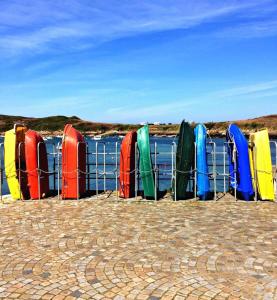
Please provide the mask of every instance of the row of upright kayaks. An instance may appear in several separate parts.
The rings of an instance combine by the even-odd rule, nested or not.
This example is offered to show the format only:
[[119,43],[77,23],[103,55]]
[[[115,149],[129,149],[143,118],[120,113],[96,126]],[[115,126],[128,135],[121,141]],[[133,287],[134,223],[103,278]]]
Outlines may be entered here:
[[[13,128],[5,133],[4,148],[4,160],[6,177],[11,196],[15,199],[40,199],[50,195],[49,183],[49,174],[46,146],[43,139],[38,133],[23,126],[16,124]],[[269,138],[267,130],[261,130],[250,135],[249,143],[237,125],[232,124],[228,127],[226,135],[229,155],[229,163],[230,185],[231,189],[237,192],[237,196],[246,200],[251,200],[256,192],[261,200],[274,200],[274,187]],[[180,126],[177,146],[173,180],[172,181],[172,194],[174,199],[186,199],[188,195],[188,185],[192,175],[196,175],[197,196],[204,200],[210,197],[209,171],[207,157],[207,130],[203,124],[199,124],[193,129],[189,123],[183,121]],[[136,161],[139,160],[139,173],[141,178],[144,197],[148,199],[157,199],[158,195],[155,172],[152,161],[148,126],[146,125],[138,130],[127,133],[121,143],[119,181],[119,195],[123,198],[130,198],[135,196],[136,184]],[[63,199],[78,199],[86,194],[86,158],[86,144],[83,135],[71,125],[67,124],[64,129],[62,142],[61,195]]]
[[[270,143],[267,129],[250,134],[250,143],[236,124],[231,124],[228,128],[226,134],[226,141],[229,157],[229,173],[230,185],[232,192],[236,192],[236,196],[245,200],[250,200],[254,198],[256,190],[257,197],[262,200],[274,200],[274,182],[271,158]],[[175,163],[175,174],[172,181],[172,197],[177,200],[188,198],[190,194],[188,190],[189,181],[195,173],[196,175],[196,183],[197,195],[200,199],[205,200],[211,197],[209,178],[213,175],[209,173],[207,154],[207,132],[206,128],[203,124],[199,124],[193,129],[189,123],[182,121],[179,131]],[[149,129],[146,124],[136,132],[134,131],[128,133],[122,141],[120,163],[120,196],[126,198],[134,197],[135,191],[135,144],[137,143],[139,151],[139,170],[143,188],[144,197],[150,199],[157,198],[158,193],[155,181],[155,171],[153,167],[151,156],[151,150],[149,138]]]
[[[25,126],[16,124],[13,129],[6,132],[4,140],[4,161],[6,178],[12,199],[40,199],[50,196],[49,177],[51,173],[49,172],[46,145],[42,137],[35,131],[28,129]],[[81,133],[75,129],[71,124],[65,125],[62,146],[62,169],[61,194],[63,199],[75,199],[86,193],[86,145],[85,140]]]
[[269,137],[267,129],[261,130],[257,132],[250,134],[249,143],[237,125],[231,124],[228,128],[226,135],[229,143],[229,164],[230,182],[231,188],[237,190],[240,198],[247,200],[252,200],[256,191],[258,197],[262,200],[274,200],[274,187],[273,168],[272,163]]

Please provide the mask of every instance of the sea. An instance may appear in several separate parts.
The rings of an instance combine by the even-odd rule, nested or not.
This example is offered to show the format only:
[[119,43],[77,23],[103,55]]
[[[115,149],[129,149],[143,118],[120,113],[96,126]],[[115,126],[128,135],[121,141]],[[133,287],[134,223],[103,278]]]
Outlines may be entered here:
[[[101,140],[95,140],[89,137],[86,138],[87,146],[87,162],[88,160],[87,170],[90,174],[87,177],[87,188],[94,191],[97,189],[100,191],[112,191],[118,189],[118,180],[120,157],[120,145],[123,137],[114,136],[102,138]],[[157,184],[160,191],[170,190],[174,165],[175,154],[176,145],[179,140],[175,137],[170,137],[150,136],[152,162],[157,171]],[[207,139],[207,154],[210,178],[210,187],[211,191],[223,192],[228,191],[229,183],[228,171],[229,167],[229,159],[224,138]],[[58,179],[58,170],[61,165],[61,137],[46,137],[45,142],[47,147],[49,172],[51,173],[50,178],[50,188],[55,190],[59,186]],[[3,170],[4,166],[3,145],[3,137],[0,137],[0,167],[2,170],[2,195],[10,194]],[[272,164],[276,166],[276,151],[277,139],[271,139],[271,145]],[[193,191],[193,173],[187,190]],[[139,189],[143,189],[139,178],[138,183]],[[215,178],[212,174],[216,174]]]

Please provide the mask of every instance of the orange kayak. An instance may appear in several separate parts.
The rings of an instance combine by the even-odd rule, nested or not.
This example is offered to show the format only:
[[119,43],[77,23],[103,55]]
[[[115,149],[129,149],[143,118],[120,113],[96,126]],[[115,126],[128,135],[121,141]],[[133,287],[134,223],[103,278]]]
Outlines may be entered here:
[[120,173],[119,180],[120,184],[119,189],[119,193],[120,197],[125,198],[130,198],[135,196],[135,171],[134,173],[135,167],[135,146],[137,139],[137,133],[134,131],[132,131],[127,134],[123,140],[121,145],[120,158]]
[[43,139],[37,132],[32,130],[28,130],[25,135],[25,144],[26,166],[28,181],[28,183],[30,194],[31,199],[35,199],[44,198],[49,194],[49,183],[48,164],[46,146]]
[[71,125],[67,124],[64,129],[64,132],[62,146],[62,199],[76,199],[81,197],[86,191],[86,147],[85,140],[81,133],[77,130]]

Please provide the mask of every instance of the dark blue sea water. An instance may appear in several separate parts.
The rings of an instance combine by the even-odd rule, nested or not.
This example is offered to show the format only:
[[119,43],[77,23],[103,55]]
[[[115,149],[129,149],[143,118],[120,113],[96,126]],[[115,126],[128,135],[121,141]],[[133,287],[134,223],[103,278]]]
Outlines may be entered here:
[[[98,141],[89,138],[85,138],[88,145],[88,162],[89,160],[88,170],[92,173],[87,179],[87,183],[90,189],[94,190],[98,187],[99,190],[116,190],[117,165],[119,171],[119,158],[121,138],[117,137],[108,137]],[[174,143],[177,143],[177,139],[169,137],[151,137],[150,139],[153,164],[157,166],[158,172],[158,184],[161,191],[170,189],[171,185],[172,167],[172,163],[174,160]],[[224,152],[224,145],[225,139],[221,138],[213,138],[207,146],[209,169],[209,173],[213,174],[213,167],[217,174],[224,174],[224,160],[225,162],[225,173],[228,173],[228,154]],[[61,142],[61,138],[54,137],[45,141],[47,146],[48,155],[49,171],[53,172],[58,170],[58,166],[61,162],[60,152],[58,149]],[[216,190],[221,191],[228,190],[229,183],[228,178],[221,175],[216,175]],[[51,175],[50,179],[51,189],[57,188],[58,184],[58,177],[56,173],[56,176]],[[271,143],[272,163],[276,166],[276,151],[274,143]],[[2,180],[2,191],[3,195],[9,193],[5,177]],[[2,169],[4,165],[3,154],[3,144],[0,150],[1,160],[0,158]],[[210,184],[213,192],[214,182],[211,175]],[[98,166],[98,170],[97,174],[98,180],[96,180],[96,163]],[[191,191],[193,188],[192,179],[189,188]],[[3,143],[4,138],[0,138],[0,143]],[[96,157],[96,151],[98,154]]]

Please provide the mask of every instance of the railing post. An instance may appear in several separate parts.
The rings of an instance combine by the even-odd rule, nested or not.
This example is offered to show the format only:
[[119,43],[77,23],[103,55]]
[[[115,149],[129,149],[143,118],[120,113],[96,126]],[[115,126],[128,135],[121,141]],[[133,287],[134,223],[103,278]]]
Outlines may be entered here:
[[76,162],[77,160],[76,176],[76,181],[77,187],[76,185],[77,196],[77,200],[79,200],[79,148],[80,142],[78,142],[77,145],[77,155]]
[[95,158],[95,172],[96,188],[96,195],[98,198],[98,142],[96,142],[95,147],[96,147],[95,150],[96,148],[95,153],[96,157]]
[[87,142],[86,144],[86,152],[87,166],[87,170],[86,168],[87,174],[87,190],[90,191],[90,162],[89,157],[90,159],[89,153],[90,155],[89,151],[89,147]]
[[138,163],[137,143],[136,141],[135,146],[135,198],[137,201],[138,187],[138,169],[137,171]]
[[19,167],[19,188],[20,200],[23,200],[21,188],[21,146],[23,143],[24,142],[20,142],[18,146],[18,153],[19,165],[18,163]]
[[[57,170],[57,184],[58,196],[58,200],[60,200],[60,152],[59,154],[60,150],[60,142],[59,142],[56,148],[57,152],[57,165],[58,163]],[[54,178],[54,183],[55,181],[55,176]]]
[[116,198],[118,201],[118,193],[119,195],[118,186],[118,142],[116,142],[115,147],[115,165],[116,163],[115,172],[115,183],[116,189],[115,187],[116,191]]
[[217,200],[217,190],[216,181],[217,177],[216,166],[216,152],[217,154],[216,148],[216,144],[217,143],[213,142],[213,174],[214,190],[214,200]]
[[53,188],[55,192],[56,190],[56,148],[54,143],[52,148],[53,154],[53,179],[54,177],[53,184]]
[[194,144],[194,197],[196,200],[197,196],[197,177],[198,173],[197,166],[197,145],[195,141]]
[[154,180],[155,178],[155,201],[157,201],[157,144],[155,141],[154,148],[154,160],[155,164],[154,165],[155,169],[154,173],[155,177]]
[[[214,196],[214,200],[218,199],[217,198],[217,189],[216,182],[217,178],[216,163],[216,143],[211,141],[211,142],[208,143],[212,146],[212,150],[211,155],[212,153],[213,169],[212,173],[213,175],[213,184]],[[225,175],[224,173],[224,177],[225,179]],[[225,170],[225,167],[224,168]],[[225,174],[225,171],[224,172]]]
[[[45,143],[47,158],[48,160],[48,156],[51,155],[53,156],[53,168],[52,172],[50,172],[51,168],[50,165],[50,161],[48,165],[49,167],[48,171],[49,187],[49,191],[51,190],[50,187],[51,187],[50,176],[53,176],[53,188],[55,192],[56,190],[56,182],[55,184],[56,176],[56,158],[55,160],[56,154],[56,144],[53,142],[45,142]],[[49,153],[48,150],[47,145],[52,146],[52,152]]]
[[103,173],[104,181],[103,185],[104,189],[104,193],[106,193],[106,143],[104,143],[103,148],[104,153],[103,154],[103,167],[104,175]]
[[174,159],[175,157],[174,162],[174,169],[175,173],[174,177],[175,175],[174,186],[174,199],[176,203],[177,200],[177,190],[176,192],[177,188],[177,174],[178,170],[176,168],[176,155],[177,153],[176,144],[174,141],[174,153],[175,151]]
[[39,152],[40,148],[39,148],[41,143],[40,141],[37,145],[37,172],[38,188],[38,198],[40,201],[41,195],[40,197],[41,194],[40,179],[41,172],[40,167],[40,150]]
[[237,202],[237,152],[235,142],[234,144],[233,152],[234,162],[234,180],[235,184],[233,185],[235,186],[234,193],[235,199]]
[[226,145],[224,142],[223,147],[223,175],[224,173],[223,178],[223,185],[224,183],[223,190],[224,194],[226,194],[226,176],[225,178],[226,174]]
[[274,193],[275,191],[275,197],[277,193],[277,142],[275,141],[271,141],[269,142],[275,146],[275,166],[274,164],[275,169],[274,180],[275,178],[274,182],[275,180],[275,189]]
[[174,145],[172,142],[171,149],[171,185],[172,185],[174,178]]
[[2,148],[3,144],[2,142],[0,145],[0,199],[2,202],[2,182],[3,178],[2,165],[2,156],[5,156],[1,154],[3,153],[4,155],[4,151],[2,153]]
[[254,186],[255,192],[255,201],[259,200],[258,199],[258,183],[257,185],[258,177],[258,172],[256,164],[257,154],[256,146],[254,144],[253,147],[253,170],[254,176],[255,188]]
[[174,161],[175,155],[174,140],[171,145],[171,183],[170,187],[171,191],[171,196],[173,201],[175,200],[175,196],[174,198],[175,192],[174,188],[175,180],[175,172]]

